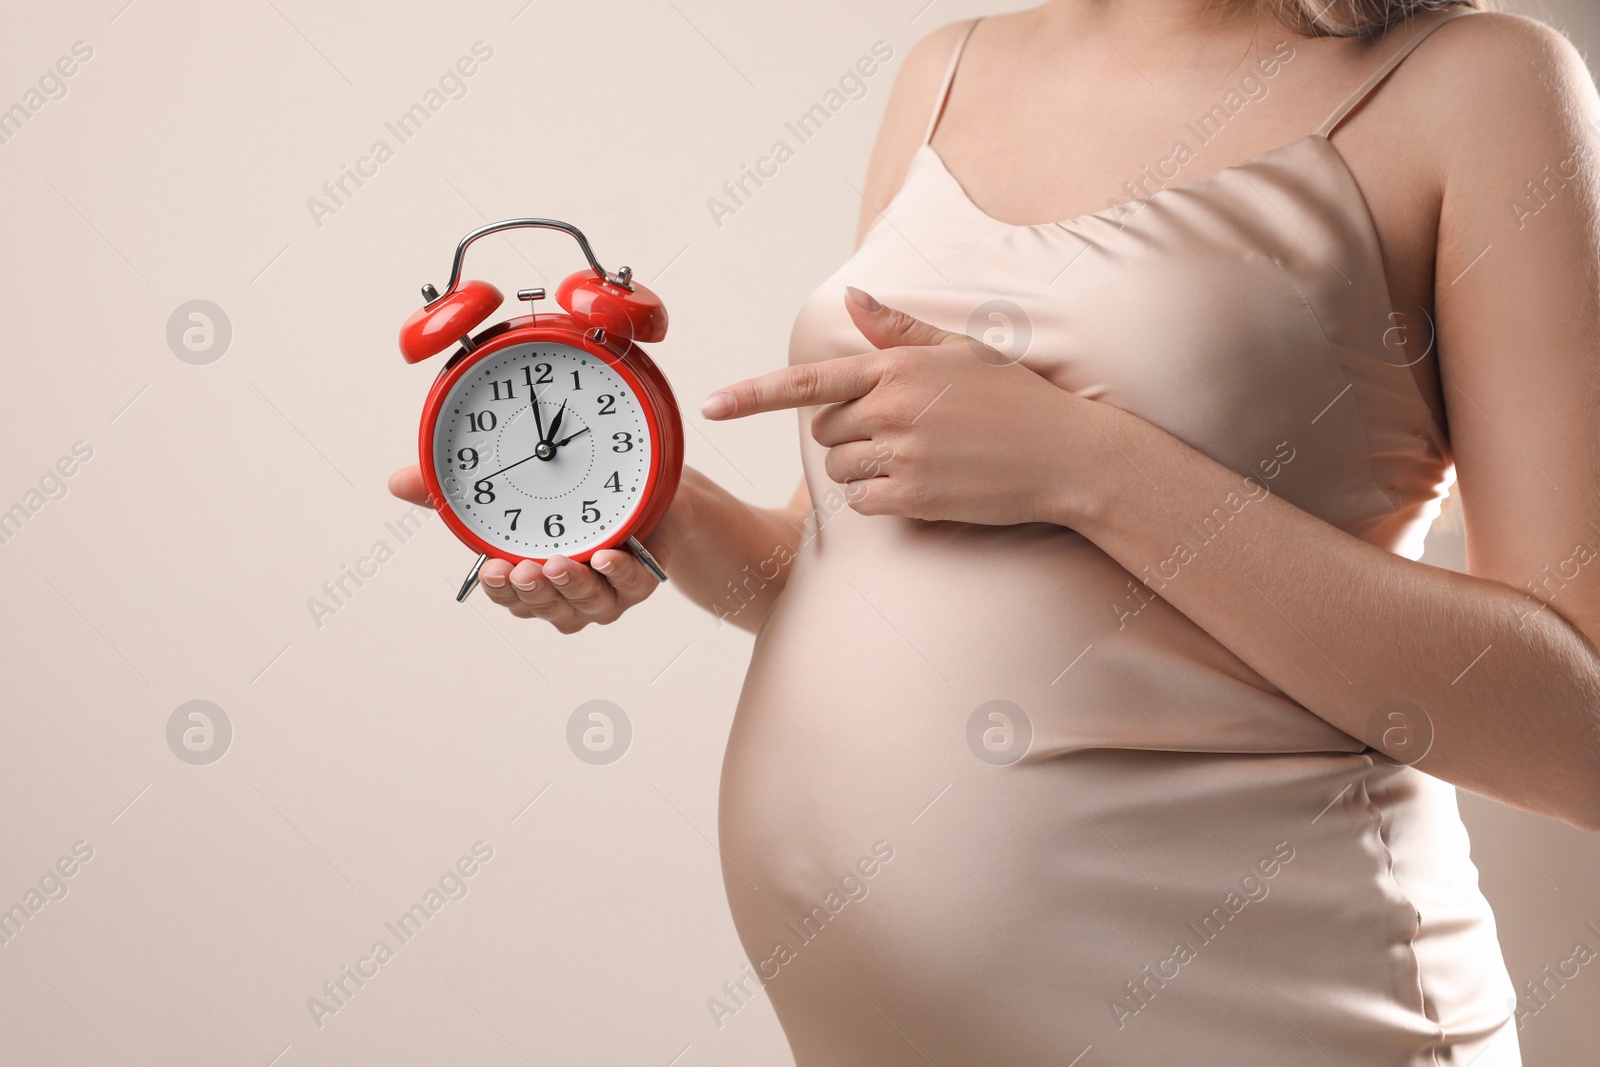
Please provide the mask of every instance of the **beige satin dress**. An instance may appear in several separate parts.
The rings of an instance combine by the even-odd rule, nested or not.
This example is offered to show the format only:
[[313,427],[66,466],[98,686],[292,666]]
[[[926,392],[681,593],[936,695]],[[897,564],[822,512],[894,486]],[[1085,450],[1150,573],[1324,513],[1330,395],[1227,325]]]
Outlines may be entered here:
[[[1380,755],[1290,699],[1158,596],[1166,562],[1136,578],[1074,530],[1041,523],[1001,527],[856,515],[827,476],[804,409],[799,420],[805,474],[818,515],[758,639],[726,751],[719,815],[726,887],[750,969],[713,1012],[721,1021],[766,993],[802,1067],[1223,1064],[1364,1067],[1519,1064],[1512,991],[1451,785]],[[1343,531],[1415,559],[1452,475],[1451,451],[1414,374],[1384,341],[1394,322],[1375,226],[1356,182],[1329,136],[1409,51],[1453,15],[1416,21],[1411,38],[1315,133],[1220,172],[1160,189],[1132,212],[1110,210],[1047,225],[1007,225],[978,210],[925,142],[899,192],[854,255],[806,301],[793,328],[791,363],[864,351],[841,299],[847,283],[945,329],[982,335],[1060,387],[1133,412]],[[1221,513],[1194,517],[1191,550],[1228,533]]]

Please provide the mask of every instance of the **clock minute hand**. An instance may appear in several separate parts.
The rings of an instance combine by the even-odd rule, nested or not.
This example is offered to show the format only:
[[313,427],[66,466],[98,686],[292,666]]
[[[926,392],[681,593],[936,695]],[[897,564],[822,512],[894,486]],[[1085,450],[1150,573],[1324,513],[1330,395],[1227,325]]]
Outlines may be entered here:
[[545,436],[542,424],[542,418],[539,408],[538,395],[530,383],[530,392],[532,394],[531,404],[538,434],[538,438],[541,442],[545,440]]

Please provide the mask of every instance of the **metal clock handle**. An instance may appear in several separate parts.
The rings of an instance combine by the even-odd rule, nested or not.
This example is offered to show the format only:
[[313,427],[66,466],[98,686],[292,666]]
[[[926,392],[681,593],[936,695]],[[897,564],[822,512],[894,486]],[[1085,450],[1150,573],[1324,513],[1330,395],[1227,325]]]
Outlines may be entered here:
[[479,574],[483,565],[490,557],[486,554],[480,554],[477,558],[455,597],[457,603],[463,602],[477,585]]
[[442,294],[430,284],[422,286],[422,292],[429,306],[455,291],[460,282],[465,253],[470,245],[481,237],[511,229],[524,228],[552,229],[569,234],[576,240],[592,269],[608,282],[631,292],[634,288],[631,283],[632,269],[624,265],[614,274],[607,272],[596,258],[584,234],[573,225],[558,220],[531,218],[522,218],[491,223],[472,231],[462,238],[455,252],[449,283]]
[[637,538],[631,536],[623,543],[627,548],[646,569],[662,584],[669,580],[664,570],[658,562]]

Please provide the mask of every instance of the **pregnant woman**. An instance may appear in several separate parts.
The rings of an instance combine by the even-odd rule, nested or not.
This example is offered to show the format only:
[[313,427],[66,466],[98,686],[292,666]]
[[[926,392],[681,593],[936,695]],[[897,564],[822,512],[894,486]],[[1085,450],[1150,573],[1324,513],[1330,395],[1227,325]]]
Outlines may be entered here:
[[[1456,785],[1590,829],[1600,827],[1600,411],[1600,213],[1595,90],[1575,48],[1541,23],[1439,0],[1054,0],[1034,9],[942,27],[906,56],[868,169],[857,250],[802,306],[786,367],[712,393],[705,418],[798,410],[804,479],[787,509],[747,506],[691,470],[651,549],[694,600],[758,637],[724,760],[720,824],[726,890],[751,965],[742,995],[768,994],[800,1065],[1517,1064],[1516,1003],[1457,810]],[[615,619],[656,585],[626,552],[486,567],[480,578],[491,599],[565,632]],[[1464,510],[1467,574],[1416,561],[1453,478]],[[395,492],[423,501],[415,471],[399,472]]]

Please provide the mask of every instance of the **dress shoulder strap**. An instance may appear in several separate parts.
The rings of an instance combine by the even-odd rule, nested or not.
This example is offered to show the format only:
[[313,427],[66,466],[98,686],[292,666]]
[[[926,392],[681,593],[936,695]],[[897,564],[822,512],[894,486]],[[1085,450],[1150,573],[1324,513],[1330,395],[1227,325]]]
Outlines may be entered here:
[[958,64],[967,42],[973,30],[982,17],[982,15],[971,20],[960,34],[950,56],[923,139],[923,144],[928,144],[942,115]]
[[1316,133],[1326,138],[1369,96],[1418,45],[1442,25],[1459,17],[1482,13],[1475,9],[1460,9],[1429,22],[1403,44],[1322,124]]

